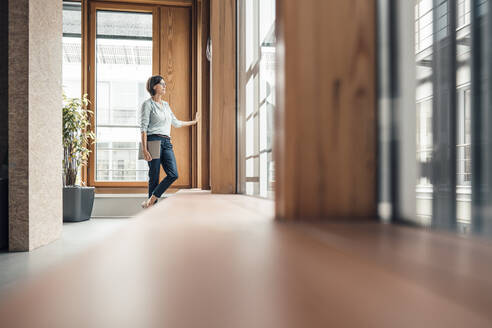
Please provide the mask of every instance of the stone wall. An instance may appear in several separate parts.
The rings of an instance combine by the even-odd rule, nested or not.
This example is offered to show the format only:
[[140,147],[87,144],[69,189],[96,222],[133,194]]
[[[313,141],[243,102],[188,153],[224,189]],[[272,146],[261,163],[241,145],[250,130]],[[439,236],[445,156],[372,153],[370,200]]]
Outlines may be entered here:
[[8,100],[9,118],[9,247],[11,251],[26,251],[39,247],[59,238],[62,228],[62,167],[61,115],[62,37],[62,2],[58,0],[9,0],[9,95]]

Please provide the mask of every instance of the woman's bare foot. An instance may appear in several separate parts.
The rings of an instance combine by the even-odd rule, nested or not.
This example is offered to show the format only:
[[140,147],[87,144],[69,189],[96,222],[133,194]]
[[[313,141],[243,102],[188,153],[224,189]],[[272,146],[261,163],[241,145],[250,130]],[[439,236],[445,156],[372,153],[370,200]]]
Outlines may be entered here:
[[148,208],[154,205],[157,200],[157,197],[154,195],[153,195],[148,199],[146,200],[141,203],[142,208]]

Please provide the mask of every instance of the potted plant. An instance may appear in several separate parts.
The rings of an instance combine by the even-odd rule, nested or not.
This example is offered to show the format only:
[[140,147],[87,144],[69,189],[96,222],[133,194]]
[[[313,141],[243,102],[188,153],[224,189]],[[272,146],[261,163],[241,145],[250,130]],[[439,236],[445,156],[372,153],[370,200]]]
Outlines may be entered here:
[[94,187],[89,187],[76,185],[79,168],[83,165],[87,165],[87,159],[90,152],[89,145],[94,142],[95,137],[94,133],[90,131],[90,116],[94,113],[87,109],[88,102],[87,95],[83,95],[82,98],[69,98],[63,95],[63,145],[64,149],[63,166],[63,181],[64,185],[63,196],[63,217],[64,221],[77,222],[89,219],[91,215],[94,199]]

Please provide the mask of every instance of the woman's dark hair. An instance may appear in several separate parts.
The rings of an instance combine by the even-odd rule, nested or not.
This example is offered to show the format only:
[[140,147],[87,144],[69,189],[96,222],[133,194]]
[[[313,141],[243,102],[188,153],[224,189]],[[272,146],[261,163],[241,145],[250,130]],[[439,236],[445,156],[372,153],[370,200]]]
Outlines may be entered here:
[[155,94],[154,86],[159,83],[162,81],[160,80],[164,80],[162,76],[158,75],[153,75],[155,76],[151,76],[148,80],[146,86],[147,91],[149,92],[151,96],[154,96]]

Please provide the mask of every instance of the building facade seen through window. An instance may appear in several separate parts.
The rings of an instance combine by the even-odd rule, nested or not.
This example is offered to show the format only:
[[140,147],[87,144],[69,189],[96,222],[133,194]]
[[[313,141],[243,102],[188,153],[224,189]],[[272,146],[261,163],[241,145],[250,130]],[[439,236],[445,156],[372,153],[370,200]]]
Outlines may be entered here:
[[[450,1],[415,0],[415,48],[416,70],[416,103],[417,161],[419,165],[416,190],[417,216],[419,223],[426,225],[431,225],[433,188],[432,179],[432,156],[437,150],[433,133],[433,112],[437,111],[439,105],[435,103],[433,93],[443,88],[439,83],[439,77],[433,76],[434,71],[443,69],[434,63],[434,52],[437,46],[440,52],[451,44],[447,39],[455,35],[456,41],[456,63],[454,72],[456,81],[455,89],[456,95],[456,185],[456,205],[457,223],[465,230],[469,229],[471,213],[471,178],[470,91],[471,86],[470,63],[471,13],[470,8],[471,0],[456,0],[456,24],[450,24]],[[453,25],[456,30],[455,34],[448,32]]]
[[379,176],[379,214],[384,219],[401,220],[422,226],[458,232],[492,235],[492,150],[492,117],[489,106],[492,95],[490,85],[492,44],[489,39],[492,14],[489,7],[489,0],[426,0],[400,1],[378,0],[378,42],[379,132],[379,154],[380,165]]
[[237,37],[238,43],[238,171],[238,190],[242,193],[264,197],[273,198],[275,178],[275,168],[272,154],[273,142],[273,121],[275,106],[275,48],[275,0],[239,0],[237,4],[238,8],[238,33]]
[[[148,97],[145,87],[146,80],[152,73],[152,15],[148,13],[97,11],[96,20],[96,102],[95,110],[96,114],[95,177],[96,181],[110,182],[117,181],[146,181],[148,168],[145,160],[138,160],[138,143],[140,136],[138,118],[138,111],[142,102]],[[68,97],[81,97],[81,92],[81,2],[63,2],[63,90]]]
[[152,75],[152,13],[120,12],[98,10],[96,17],[96,155],[96,181],[106,182],[123,181],[146,181],[148,168],[145,160],[138,160],[138,143],[140,139],[138,116],[139,109],[144,100],[148,98],[145,87],[146,79]]
[[63,51],[62,72],[62,85],[64,93],[68,97],[80,97],[82,88],[81,81],[81,7],[80,3],[74,2],[63,2],[63,30],[62,47]]

